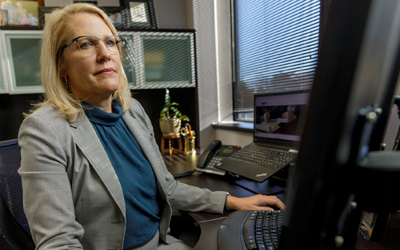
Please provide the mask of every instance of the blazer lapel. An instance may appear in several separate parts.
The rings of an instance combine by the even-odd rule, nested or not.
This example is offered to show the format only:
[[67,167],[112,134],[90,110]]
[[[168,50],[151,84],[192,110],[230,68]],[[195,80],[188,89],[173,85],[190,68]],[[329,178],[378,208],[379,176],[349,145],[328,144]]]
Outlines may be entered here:
[[101,142],[86,115],[83,116],[81,120],[70,124],[72,128],[72,134],[77,145],[80,149],[96,172],[99,176],[122,212],[125,217],[125,203],[121,185],[119,185],[119,180],[109,159],[105,151]]

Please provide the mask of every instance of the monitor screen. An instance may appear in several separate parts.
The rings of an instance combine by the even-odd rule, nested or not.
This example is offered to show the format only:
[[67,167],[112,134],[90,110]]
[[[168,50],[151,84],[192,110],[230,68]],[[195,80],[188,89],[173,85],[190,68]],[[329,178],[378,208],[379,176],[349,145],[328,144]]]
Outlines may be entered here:
[[256,94],[254,97],[254,109],[255,113],[254,126],[254,141],[258,141],[262,139],[274,139],[288,141],[300,141],[301,130],[299,129],[303,116],[305,117],[306,113],[309,94],[309,90],[303,90],[301,91],[284,91],[261,94]]

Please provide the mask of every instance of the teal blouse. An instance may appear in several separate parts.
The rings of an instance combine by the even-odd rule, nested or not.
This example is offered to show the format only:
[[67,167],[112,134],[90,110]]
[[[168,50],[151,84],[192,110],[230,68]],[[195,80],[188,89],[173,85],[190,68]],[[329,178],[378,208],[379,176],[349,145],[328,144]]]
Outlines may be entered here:
[[97,134],[110,160],[119,179],[124,195],[126,207],[126,229],[124,243],[124,249],[136,247],[148,242],[156,233],[159,227],[160,215],[160,211],[157,192],[158,193],[156,181],[152,167],[146,158],[139,145],[127,127],[122,118],[122,107],[117,99],[113,104],[113,113],[108,113],[103,111],[84,102],[85,112]]

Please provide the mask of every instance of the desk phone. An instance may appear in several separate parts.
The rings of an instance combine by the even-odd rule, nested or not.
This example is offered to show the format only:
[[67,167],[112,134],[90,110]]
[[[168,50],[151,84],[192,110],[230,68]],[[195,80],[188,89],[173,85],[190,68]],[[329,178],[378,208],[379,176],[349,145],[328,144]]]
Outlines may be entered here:
[[226,172],[220,169],[216,168],[216,167],[221,165],[221,162],[223,158],[228,156],[240,149],[240,146],[230,145],[222,145],[221,140],[213,140],[207,147],[201,155],[198,161],[196,170],[200,172],[204,172],[214,174],[221,175],[225,175]]

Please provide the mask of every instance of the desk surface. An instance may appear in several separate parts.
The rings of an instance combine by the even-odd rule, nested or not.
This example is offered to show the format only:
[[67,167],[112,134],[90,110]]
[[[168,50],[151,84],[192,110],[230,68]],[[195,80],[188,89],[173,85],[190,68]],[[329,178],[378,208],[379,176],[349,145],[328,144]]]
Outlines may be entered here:
[[[244,180],[236,181],[229,180],[221,176],[196,172],[192,175],[178,179],[184,183],[209,189],[213,191],[229,191],[233,196],[242,197],[253,195],[263,190],[262,193],[267,194],[275,194],[282,199],[281,193],[284,188],[280,185],[275,185],[270,180],[260,184]],[[219,226],[229,213],[222,214],[200,213],[188,213],[198,223],[201,231],[200,238],[193,250],[217,250],[217,234]],[[400,213],[398,212],[391,215],[395,218],[390,220],[383,239],[381,242],[369,242],[360,235],[357,240],[356,249],[363,250],[377,250],[400,249],[400,240],[397,238],[400,233]],[[185,172],[196,168],[198,155],[187,155],[179,154],[177,155],[165,155],[164,159],[169,170],[173,174]]]
[[[204,173],[196,172],[191,175],[177,179],[183,183],[203,188],[207,188],[213,191],[226,191],[234,196],[241,197],[251,196],[258,193],[282,195],[283,189],[282,185],[271,184],[268,180],[262,183],[256,183],[251,181],[241,180],[233,180],[223,176],[214,175]],[[204,213],[201,212],[197,213],[188,213],[199,224],[201,231],[200,238],[193,250],[199,250],[203,249],[212,250],[217,250],[217,234],[220,223],[222,222],[229,213],[220,214]],[[181,173],[195,169],[197,164],[198,156],[196,155],[172,154],[174,155],[164,155],[164,160],[169,170],[172,174],[176,174]]]

